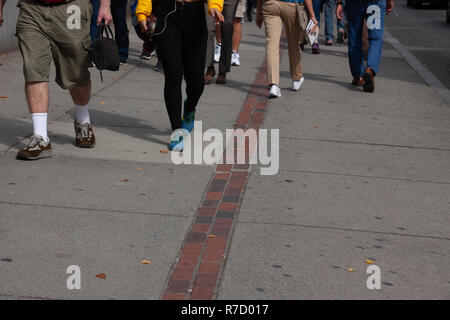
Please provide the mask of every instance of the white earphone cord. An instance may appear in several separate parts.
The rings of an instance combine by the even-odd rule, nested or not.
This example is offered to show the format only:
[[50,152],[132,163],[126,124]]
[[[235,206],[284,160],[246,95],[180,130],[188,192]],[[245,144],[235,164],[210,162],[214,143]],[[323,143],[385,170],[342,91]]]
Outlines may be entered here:
[[163,33],[165,31],[167,24],[167,19],[172,13],[176,12],[177,9],[176,4],[176,2],[178,1],[174,0],[174,10],[170,12],[165,16],[164,21],[164,26],[163,30],[159,32],[152,35],[152,37]]

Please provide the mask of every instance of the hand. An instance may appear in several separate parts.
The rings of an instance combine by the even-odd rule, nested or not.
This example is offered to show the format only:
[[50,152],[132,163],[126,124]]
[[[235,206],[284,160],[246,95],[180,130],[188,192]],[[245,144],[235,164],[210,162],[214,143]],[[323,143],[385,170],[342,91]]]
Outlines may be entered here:
[[343,8],[342,4],[337,4],[336,9],[336,16],[338,20],[343,20]]
[[216,25],[220,23],[220,22],[224,22],[224,18],[220,11],[216,8],[212,8],[209,10],[209,14],[215,19]]
[[392,12],[392,11],[394,7],[394,1],[392,0],[387,0],[386,3],[386,13],[387,15]]
[[263,15],[261,11],[257,11],[256,19],[256,23],[257,27],[261,29],[263,21]]
[[102,3],[99,10],[97,20],[97,25],[101,25],[100,24],[103,18],[105,20],[105,24],[107,25],[111,22],[112,18],[111,14],[110,7],[109,5],[105,5]]
[[311,28],[310,33],[311,34],[315,33],[318,27],[318,22],[316,18],[315,17],[311,17],[312,22],[313,20],[314,26]]

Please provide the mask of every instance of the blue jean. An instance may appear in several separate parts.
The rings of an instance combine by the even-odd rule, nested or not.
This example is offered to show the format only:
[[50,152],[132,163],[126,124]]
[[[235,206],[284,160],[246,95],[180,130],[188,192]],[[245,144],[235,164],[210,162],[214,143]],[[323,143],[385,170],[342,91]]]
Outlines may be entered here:
[[322,5],[324,6],[325,24],[325,34],[326,40],[333,40],[334,38],[334,19],[336,0],[313,0],[313,5],[314,13],[318,22],[320,27],[320,13]]
[[[129,44],[128,29],[126,21],[127,0],[111,0],[111,14],[112,14],[115,32],[115,38],[119,51],[120,61],[125,62],[127,61],[128,57]],[[96,24],[98,13],[100,6],[100,0],[90,0],[92,4],[93,8],[93,13],[91,21],[91,27],[90,32],[92,41],[94,39],[98,31],[98,27]]]
[[364,19],[367,19],[369,47],[368,51],[367,68],[371,68],[377,75],[382,53],[383,35],[386,5],[386,0],[373,0],[365,1],[355,0],[353,1],[347,1],[345,8],[346,17],[347,17],[349,33],[348,38],[348,48],[349,62],[352,75],[355,79],[361,77],[364,71],[364,58],[362,46],[362,32],[364,24]]

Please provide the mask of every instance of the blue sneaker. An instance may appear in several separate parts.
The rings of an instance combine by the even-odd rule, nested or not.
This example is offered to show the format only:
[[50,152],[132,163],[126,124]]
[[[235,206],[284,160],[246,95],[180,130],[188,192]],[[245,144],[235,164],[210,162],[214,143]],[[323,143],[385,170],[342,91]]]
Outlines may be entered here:
[[[188,131],[190,133],[194,129],[195,111],[195,110],[191,112],[186,114],[186,113],[183,114],[182,123],[182,129],[184,129]],[[184,105],[186,104],[186,100],[184,100]]]
[[185,131],[184,133],[184,129],[178,129],[174,131],[171,136],[171,140],[169,144],[168,149],[172,151],[179,151],[179,152],[183,151],[184,147],[184,143],[183,138]]

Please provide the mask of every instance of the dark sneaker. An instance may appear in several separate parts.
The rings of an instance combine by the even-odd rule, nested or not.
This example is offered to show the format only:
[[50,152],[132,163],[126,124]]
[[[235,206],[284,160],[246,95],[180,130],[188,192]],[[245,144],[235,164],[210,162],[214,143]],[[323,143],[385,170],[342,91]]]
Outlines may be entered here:
[[226,74],[224,73],[219,73],[219,74],[216,80],[216,84],[226,84]]
[[339,31],[338,33],[337,42],[341,44],[344,43],[344,31]]
[[353,86],[362,87],[364,83],[364,81],[362,77],[358,77],[360,78],[353,78],[352,83]]
[[320,54],[320,47],[318,43],[314,43],[312,46],[312,53],[315,54]]
[[152,57],[151,53],[143,50],[140,56],[140,59],[146,60],[150,60]]
[[17,155],[17,159],[26,160],[35,160],[43,158],[48,158],[52,156],[51,145],[50,141],[45,141],[40,135],[32,135],[28,144],[26,147],[18,151]]
[[215,71],[214,67],[212,66],[213,67],[209,67],[208,66],[207,71],[205,75],[205,84],[211,84],[216,72]]
[[74,123],[75,133],[76,138],[75,139],[75,144],[77,147],[84,148],[92,148],[95,146],[96,142],[95,136],[92,125],[88,123],[81,124],[75,121]]
[[374,92],[374,73],[371,68],[366,68],[363,74],[363,78],[364,82],[363,84],[363,88],[365,92]]

